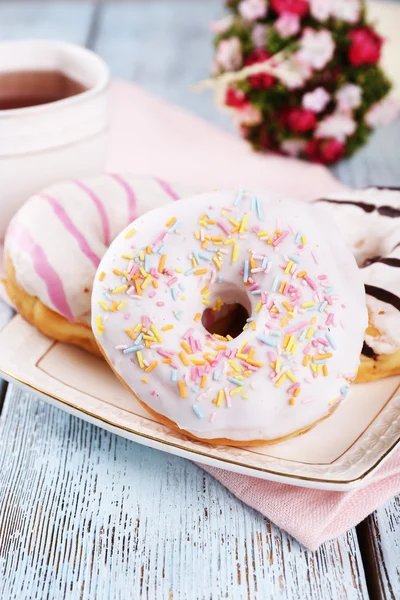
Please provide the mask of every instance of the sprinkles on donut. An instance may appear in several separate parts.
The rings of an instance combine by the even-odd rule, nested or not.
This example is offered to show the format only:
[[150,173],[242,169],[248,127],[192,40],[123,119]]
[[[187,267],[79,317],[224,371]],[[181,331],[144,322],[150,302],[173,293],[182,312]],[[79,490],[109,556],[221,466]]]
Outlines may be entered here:
[[113,242],[100,263],[93,286],[92,303],[92,326],[100,349],[118,376],[136,396],[145,408],[162,422],[193,437],[211,442],[237,445],[273,443],[304,432],[329,415],[345,397],[357,372],[367,319],[364,290],[357,265],[335,226],[318,208],[268,193],[241,189],[213,192],[177,202],[143,215],[126,228]]

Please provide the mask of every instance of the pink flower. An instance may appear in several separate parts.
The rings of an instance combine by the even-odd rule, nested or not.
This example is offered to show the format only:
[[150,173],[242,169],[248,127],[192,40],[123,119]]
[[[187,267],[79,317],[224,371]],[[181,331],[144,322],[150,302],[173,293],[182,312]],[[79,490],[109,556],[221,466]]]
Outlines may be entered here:
[[[248,77],[248,82],[249,80],[251,86],[256,89],[267,89],[273,86],[275,82],[275,77],[274,77],[268,73],[259,73]],[[258,49],[252,50],[245,60],[245,65],[247,66],[255,64],[260,62],[264,62],[271,58],[271,55],[263,49],[259,48]]]
[[219,65],[227,71],[239,69],[242,65],[242,56],[241,43],[238,37],[232,37],[232,38],[220,41],[217,47],[216,56],[216,60]]
[[287,139],[282,142],[280,147],[281,151],[290,156],[295,157],[299,156],[303,151],[306,143],[305,140],[299,139]]
[[345,141],[346,137],[350,136],[355,132],[357,125],[353,118],[348,115],[340,113],[335,113],[324,118],[318,125],[315,135],[318,138],[333,138],[341,142]]
[[323,111],[329,102],[331,98],[329,93],[322,87],[318,87],[311,92],[306,93],[303,97],[302,102],[303,107],[312,111],[315,113],[319,113]]
[[234,21],[234,17],[232,15],[228,15],[216,21],[213,21],[209,23],[209,30],[218,35],[218,34],[222,34],[226,32],[233,25]]
[[379,61],[381,53],[381,47],[383,43],[383,39],[372,29],[369,27],[360,27],[349,32],[348,36],[351,42],[348,55],[350,62],[353,66],[359,66],[365,64],[375,64]]
[[249,103],[247,97],[243,91],[237,88],[229,87],[226,92],[225,97],[225,104],[230,107],[241,109],[245,108]]
[[285,13],[289,13],[296,14],[301,17],[305,16],[308,12],[309,8],[308,0],[271,0],[271,6],[275,12],[279,15]]
[[339,111],[344,112],[350,112],[354,108],[358,108],[361,104],[362,92],[362,88],[357,85],[349,83],[340,88],[336,93],[337,106]]
[[267,43],[267,27],[264,25],[259,23],[254,26],[254,27],[252,31],[251,36],[253,42],[257,49],[258,48],[263,48]]
[[365,118],[366,123],[371,127],[375,128],[380,126],[384,126],[389,124],[396,120],[400,114],[400,104],[392,97],[388,97],[383,100],[374,104],[370,109],[366,115]]
[[333,163],[341,159],[345,154],[346,148],[344,144],[335,139],[320,139],[322,140],[312,139],[307,142],[304,149],[305,155],[311,160],[318,163],[327,164]]
[[361,7],[361,0],[331,0],[332,6],[331,11],[331,15],[336,18],[353,24],[357,23],[360,17]]
[[324,21],[331,17],[350,23],[357,23],[359,19],[361,10],[361,0],[310,0],[310,11],[312,16],[319,21]]
[[310,0],[310,10],[312,17],[319,21],[325,21],[330,17],[331,11],[332,0]]
[[290,130],[296,133],[304,133],[314,129],[317,121],[314,112],[305,109],[299,108],[293,108],[288,111],[284,118]]
[[304,31],[300,43],[300,49],[297,54],[298,58],[305,63],[317,70],[322,70],[333,57],[335,49],[335,43],[330,32],[324,29],[317,31],[308,27],[304,29]]
[[266,0],[243,0],[239,3],[239,7],[238,7],[240,15],[245,19],[249,21],[253,21],[266,16],[267,12],[267,4]]
[[274,26],[282,38],[287,38],[297,34],[300,30],[300,18],[297,14],[289,13],[284,13],[275,21]]
[[242,110],[235,112],[234,120],[236,124],[240,127],[244,125],[245,126],[252,126],[260,124],[262,121],[262,114],[260,110],[254,106],[248,103]]

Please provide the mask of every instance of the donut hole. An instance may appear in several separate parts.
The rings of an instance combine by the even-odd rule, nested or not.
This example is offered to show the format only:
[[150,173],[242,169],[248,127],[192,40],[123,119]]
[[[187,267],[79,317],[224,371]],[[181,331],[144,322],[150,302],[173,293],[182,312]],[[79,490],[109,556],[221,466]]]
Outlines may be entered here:
[[217,334],[225,337],[229,335],[233,338],[235,338],[241,334],[248,318],[249,318],[249,313],[243,305],[239,303],[233,304],[226,304],[218,311],[208,308],[203,312],[202,319],[202,324],[209,333],[213,334]]
[[218,298],[224,303],[217,311],[215,307],[217,303],[213,301],[214,306],[204,310],[202,317],[202,324],[209,333],[213,334],[217,334],[225,337],[229,335],[233,338],[238,337],[242,332],[251,312],[251,305],[249,300],[241,290],[226,288],[223,292],[218,294]]

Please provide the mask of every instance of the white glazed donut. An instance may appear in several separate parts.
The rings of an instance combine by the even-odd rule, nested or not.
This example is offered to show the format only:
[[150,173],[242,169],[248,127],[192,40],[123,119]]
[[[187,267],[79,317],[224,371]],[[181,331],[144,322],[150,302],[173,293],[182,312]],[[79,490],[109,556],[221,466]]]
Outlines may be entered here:
[[359,266],[366,292],[367,306],[369,314],[369,326],[366,331],[365,340],[357,381],[368,381],[400,373],[400,216],[400,190],[370,188],[361,190],[356,190],[350,193],[318,200],[319,206],[324,206],[337,223],[346,241],[351,248]]
[[146,211],[161,206],[193,191],[183,186],[176,186],[157,178],[141,177],[125,174],[103,174],[86,180],[66,181],[52,186],[31,197],[11,220],[5,239],[5,253],[6,289],[11,299],[22,314],[46,334],[57,339],[81,345],[90,350],[98,351],[90,329],[90,301],[93,278],[100,260],[112,240],[127,224]]
[[[168,205],[140,217],[117,237],[101,261],[93,287],[92,302],[92,325],[99,347],[118,376],[137,397],[142,404],[161,421],[190,435],[213,443],[246,444],[271,443],[304,432],[330,414],[347,393],[349,384],[357,371],[367,318],[364,289],[356,263],[334,224],[317,207],[278,197],[271,193],[230,190],[204,194]],[[217,334],[218,319],[210,326],[201,314],[210,309],[223,313],[224,328]],[[241,332],[235,339],[229,335],[235,329]],[[235,310],[240,303],[242,313]]]

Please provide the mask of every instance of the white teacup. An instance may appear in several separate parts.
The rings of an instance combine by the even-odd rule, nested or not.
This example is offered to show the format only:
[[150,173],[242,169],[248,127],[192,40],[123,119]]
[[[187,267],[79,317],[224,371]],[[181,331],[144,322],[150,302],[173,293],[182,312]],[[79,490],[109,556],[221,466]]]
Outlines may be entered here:
[[60,41],[14,41],[0,43],[0,74],[6,72],[28,72],[59,71],[85,88],[81,93],[45,104],[0,110],[0,239],[2,239],[11,217],[30,195],[53,182],[63,179],[87,176],[102,170],[105,165],[107,145],[109,69],[104,61],[94,53],[82,47]]

